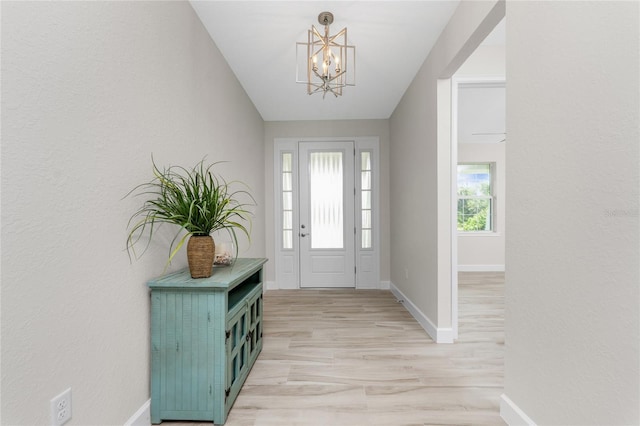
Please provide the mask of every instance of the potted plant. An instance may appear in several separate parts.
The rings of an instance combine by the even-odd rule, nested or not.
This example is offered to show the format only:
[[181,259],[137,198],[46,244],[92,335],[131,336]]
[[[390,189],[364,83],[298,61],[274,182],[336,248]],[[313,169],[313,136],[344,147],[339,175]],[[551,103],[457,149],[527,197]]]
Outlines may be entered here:
[[[153,172],[154,178],[150,181],[139,185],[127,194],[146,198],[143,204],[131,217],[128,224],[127,249],[129,255],[139,259],[134,247],[144,235],[148,235],[146,250],[157,226],[163,223],[175,224],[179,227],[169,247],[168,265],[186,241],[189,267],[192,278],[204,278],[211,277],[215,250],[215,244],[210,233],[223,229],[227,231],[234,241],[237,255],[238,246],[236,230],[242,231],[250,239],[250,234],[244,223],[250,223],[251,212],[247,209],[256,202],[246,188],[235,190],[231,187],[242,183],[236,181],[228,182],[212,171],[216,163],[206,165],[204,158],[191,169],[179,166],[171,166],[163,170],[159,169],[152,158]],[[247,202],[238,201],[245,198]]]

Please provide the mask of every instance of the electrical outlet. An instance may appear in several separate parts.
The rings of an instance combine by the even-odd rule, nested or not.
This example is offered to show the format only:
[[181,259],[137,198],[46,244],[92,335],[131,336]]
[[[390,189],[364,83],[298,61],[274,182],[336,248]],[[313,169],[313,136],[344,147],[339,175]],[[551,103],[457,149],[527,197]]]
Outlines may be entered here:
[[68,389],[52,399],[51,399],[50,403],[51,413],[51,424],[54,426],[58,426],[62,425],[71,419],[72,415],[71,392],[71,388]]

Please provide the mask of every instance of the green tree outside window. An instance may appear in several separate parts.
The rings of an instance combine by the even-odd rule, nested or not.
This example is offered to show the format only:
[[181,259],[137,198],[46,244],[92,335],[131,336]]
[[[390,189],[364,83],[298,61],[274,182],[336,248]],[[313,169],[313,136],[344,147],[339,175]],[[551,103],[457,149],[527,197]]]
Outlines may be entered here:
[[492,172],[491,164],[458,164],[458,194],[457,227],[458,231],[470,232],[485,231],[493,231],[493,215]]

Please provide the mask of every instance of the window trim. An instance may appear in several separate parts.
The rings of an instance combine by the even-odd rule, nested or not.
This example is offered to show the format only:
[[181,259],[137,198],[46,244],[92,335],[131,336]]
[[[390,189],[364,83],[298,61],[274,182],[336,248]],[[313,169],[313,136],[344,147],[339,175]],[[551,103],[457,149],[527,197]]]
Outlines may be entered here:
[[458,166],[465,165],[489,165],[490,181],[490,195],[486,196],[462,196],[458,195],[458,190],[459,180],[456,178],[456,217],[459,209],[457,207],[459,199],[476,199],[481,200],[486,199],[490,199],[491,219],[491,230],[463,230],[457,229],[457,220],[456,223],[456,230],[459,235],[466,236],[496,236],[500,234],[496,228],[497,222],[496,218],[497,206],[497,199],[495,190],[496,188],[496,162],[478,161],[467,162],[458,162],[456,166],[456,176],[458,176]]

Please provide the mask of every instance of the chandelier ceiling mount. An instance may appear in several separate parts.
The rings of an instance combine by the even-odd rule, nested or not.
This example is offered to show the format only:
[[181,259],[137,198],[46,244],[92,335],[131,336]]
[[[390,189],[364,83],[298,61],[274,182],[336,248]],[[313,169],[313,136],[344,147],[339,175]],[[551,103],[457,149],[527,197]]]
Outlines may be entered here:
[[318,17],[318,22],[322,25],[327,26],[332,24],[334,19],[334,15],[330,12],[328,12],[324,11],[326,12],[321,12]]

